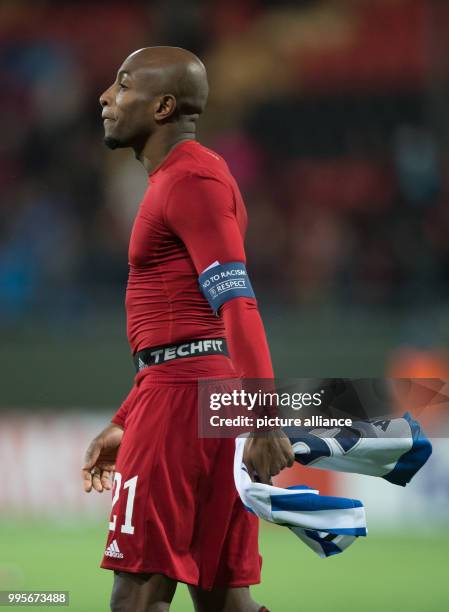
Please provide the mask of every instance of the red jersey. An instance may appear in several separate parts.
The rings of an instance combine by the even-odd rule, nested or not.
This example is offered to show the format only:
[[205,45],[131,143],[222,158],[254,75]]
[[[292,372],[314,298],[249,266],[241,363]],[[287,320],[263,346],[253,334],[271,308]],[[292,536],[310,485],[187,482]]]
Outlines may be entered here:
[[[248,378],[273,378],[273,373],[269,351],[256,300],[252,298],[236,298],[224,303],[217,317],[201,292],[198,280],[199,275],[213,263],[246,262],[243,242],[247,223],[246,210],[238,187],[223,159],[196,141],[185,141],[175,147],[156,170],[149,177],[149,186],[138,211],[132,232],[129,250],[130,269],[126,297],[128,339],[133,353],[142,349],[178,343],[185,340],[220,337],[226,336],[232,362],[222,355],[213,358],[193,357],[173,361],[143,369],[136,377],[136,382],[149,375],[162,376],[195,377],[224,375],[231,377],[236,374]],[[135,384],[111,421],[123,427],[127,413],[137,394],[138,388]]]
[[221,337],[225,335],[224,321],[215,315],[200,290],[197,277],[214,262],[245,261],[243,242],[247,224],[247,215],[240,191],[225,162],[220,156],[193,140],[188,140],[177,145],[149,177],[149,185],[139,209],[132,232],[129,249],[129,277],[126,295],[127,329],[128,339],[133,353],[144,348],[176,343],[188,339]]

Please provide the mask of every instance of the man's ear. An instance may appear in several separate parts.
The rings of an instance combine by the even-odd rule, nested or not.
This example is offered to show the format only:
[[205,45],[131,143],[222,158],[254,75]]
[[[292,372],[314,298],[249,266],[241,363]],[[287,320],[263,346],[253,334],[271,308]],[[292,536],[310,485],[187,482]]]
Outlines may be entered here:
[[171,94],[163,94],[157,99],[155,107],[154,115],[155,121],[162,121],[172,116],[176,109],[176,98]]

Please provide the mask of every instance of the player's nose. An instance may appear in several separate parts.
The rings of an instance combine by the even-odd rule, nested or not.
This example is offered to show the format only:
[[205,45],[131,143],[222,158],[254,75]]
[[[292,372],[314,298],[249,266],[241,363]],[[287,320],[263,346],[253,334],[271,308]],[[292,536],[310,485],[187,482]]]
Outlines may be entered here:
[[106,106],[110,105],[110,93],[111,87],[110,87],[102,93],[99,99],[99,102],[102,108],[104,108]]

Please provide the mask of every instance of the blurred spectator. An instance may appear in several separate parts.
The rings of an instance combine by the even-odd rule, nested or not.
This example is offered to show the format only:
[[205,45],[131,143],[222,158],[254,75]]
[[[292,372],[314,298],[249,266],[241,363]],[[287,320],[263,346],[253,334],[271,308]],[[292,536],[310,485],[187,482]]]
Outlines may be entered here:
[[42,1],[31,6],[20,2],[5,3],[0,10],[0,62],[6,82],[2,95],[3,125],[0,147],[0,311],[3,324],[31,315],[54,316],[55,311],[76,317],[92,307],[104,311],[126,283],[127,240],[147,178],[128,151],[111,153],[103,147],[98,96],[112,80],[123,57],[139,46],[158,44],[184,45],[201,54],[208,66],[211,85],[210,107],[201,124],[201,139],[224,156],[241,186],[249,211],[248,255],[257,289],[297,304],[336,302],[391,307],[409,303],[410,295],[447,295],[449,261],[447,188],[442,179],[448,156],[431,132],[439,119],[427,115],[432,56],[427,46],[430,8],[424,0],[327,1],[277,2],[257,0],[200,2],[196,0],[163,2],[89,3],[89,12],[79,3]]
[[395,136],[395,161],[401,193],[409,205],[418,207],[431,205],[435,200],[438,194],[441,182],[436,148],[436,144],[429,131],[418,127],[408,126],[400,126]]

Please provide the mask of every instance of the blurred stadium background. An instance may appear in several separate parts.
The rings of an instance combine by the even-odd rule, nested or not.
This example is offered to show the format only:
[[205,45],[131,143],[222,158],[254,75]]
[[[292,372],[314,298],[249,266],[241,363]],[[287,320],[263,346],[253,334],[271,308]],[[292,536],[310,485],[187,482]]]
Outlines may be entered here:
[[[108,420],[130,388],[133,373],[125,333],[123,300],[127,271],[127,240],[134,215],[147,177],[128,151],[109,152],[103,145],[98,98],[127,54],[140,47],[157,44],[181,45],[198,53],[208,66],[211,88],[210,104],[201,124],[200,139],[226,158],[244,193],[250,218],[247,247],[250,270],[263,313],[278,375],[300,377],[377,376],[449,377],[449,3],[444,0],[186,0],[99,2],[3,0],[0,4],[0,64],[2,68],[0,170],[0,589],[70,589],[73,611],[107,610],[111,574],[98,568],[106,533],[110,496],[83,496],[78,478],[81,457],[89,440]],[[275,612],[374,610],[442,611],[447,609],[449,557],[449,446],[441,437],[427,466],[406,491],[398,491],[386,482],[315,472],[295,475],[328,491],[361,498],[366,502],[370,535],[338,558],[319,560],[282,528],[263,528],[264,580],[256,595]],[[176,596],[174,612],[190,610],[184,588]]]

